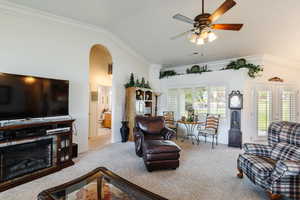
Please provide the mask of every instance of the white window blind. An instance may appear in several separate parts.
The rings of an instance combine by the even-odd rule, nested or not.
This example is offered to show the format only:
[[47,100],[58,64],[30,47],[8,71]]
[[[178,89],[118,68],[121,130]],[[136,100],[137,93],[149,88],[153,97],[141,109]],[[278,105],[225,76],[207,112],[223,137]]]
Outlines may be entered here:
[[177,95],[178,95],[177,89],[170,89],[169,91],[168,89],[167,101],[167,105],[168,111],[173,111],[176,115],[176,113],[178,109],[178,99]]
[[271,113],[272,107],[272,94],[271,90],[258,90],[257,93],[257,122],[258,132],[258,136],[266,136],[269,125],[271,122],[272,117]]
[[195,114],[200,116],[201,117],[205,117],[205,116],[208,112],[208,89],[205,87],[198,87],[200,88],[195,88],[194,95],[194,101],[193,105],[195,112]]
[[187,115],[189,110],[193,110],[193,101],[194,103],[193,94],[193,89],[191,88],[185,88],[184,90],[183,88],[185,99],[185,115]]
[[287,89],[283,89],[281,90],[280,112],[280,119],[284,121],[287,121],[296,122],[297,114],[296,103],[296,99],[297,93],[295,90]]
[[226,113],[226,91],[225,87],[211,87],[210,90],[209,107],[210,110],[208,111],[212,114],[218,114],[222,116],[220,117],[225,117]]

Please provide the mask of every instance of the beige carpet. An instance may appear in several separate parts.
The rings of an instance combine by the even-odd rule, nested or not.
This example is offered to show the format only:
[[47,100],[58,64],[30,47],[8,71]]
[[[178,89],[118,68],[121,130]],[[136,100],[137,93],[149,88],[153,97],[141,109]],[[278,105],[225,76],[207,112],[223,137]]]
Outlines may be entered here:
[[176,171],[170,170],[148,173],[145,168],[142,160],[134,154],[134,143],[118,144],[112,144],[102,149],[89,152],[83,155],[77,160],[75,165],[62,171],[20,186],[0,194],[0,200],[32,200],[36,199],[38,193],[50,187],[58,185],[82,175],[99,166],[105,166],[121,176],[151,191],[173,200],[259,200],[268,199],[264,191],[250,183],[247,178],[241,179],[236,179],[236,159],[241,150],[230,148],[224,145],[219,145],[216,149],[212,150],[210,145],[201,143],[199,146],[190,144],[187,140],[185,143],[177,142],[183,148],[180,167]]

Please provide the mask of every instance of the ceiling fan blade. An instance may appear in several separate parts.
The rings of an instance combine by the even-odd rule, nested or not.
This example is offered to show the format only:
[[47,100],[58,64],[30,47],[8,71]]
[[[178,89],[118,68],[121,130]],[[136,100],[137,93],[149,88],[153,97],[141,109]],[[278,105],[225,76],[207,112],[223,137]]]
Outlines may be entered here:
[[211,16],[208,18],[212,21],[210,22],[213,22],[220,18],[220,17],[234,6],[236,5],[236,2],[233,0],[226,0]]
[[180,37],[184,36],[190,32],[194,30],[194,29],[190,30],[189,30],[174,36],[169,39],[174,40]]
[[174,19],[187,23],[192,24],[194,24],[194,20],[193,20],[190,18],[180,14],[177,14],[173,16],[173,20]]
[[211,25],[211,28],[217,30],[226,30],[239,31],[243,26],[243,24],[215,24]]

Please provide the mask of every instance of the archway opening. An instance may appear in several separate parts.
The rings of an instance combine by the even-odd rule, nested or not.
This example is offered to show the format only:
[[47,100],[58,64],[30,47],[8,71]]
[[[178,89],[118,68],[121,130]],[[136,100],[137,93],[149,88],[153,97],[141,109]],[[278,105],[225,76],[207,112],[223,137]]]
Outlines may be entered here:
[[89,90],[90,95],[89,108],[89,150],[100,148],[110,143],[111,143],[112,131],[112,105],[111,101],[112,97],[112,63],[113,65],[112,57],[108,49],[104,45],[97,44],[92,47],[90,53],[89,80]]

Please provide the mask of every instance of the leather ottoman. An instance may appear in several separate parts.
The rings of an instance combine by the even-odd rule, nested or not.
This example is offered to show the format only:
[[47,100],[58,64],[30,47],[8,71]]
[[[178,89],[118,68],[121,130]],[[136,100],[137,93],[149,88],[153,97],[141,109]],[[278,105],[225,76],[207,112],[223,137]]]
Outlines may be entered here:
[[143,157],[145,165],[148,171],[150,172],[154,170],[167,169],[177,169],[179,166],[179,160],[181,148],[178,145],[171,141],[165,140],[145,140],[143,146]]

